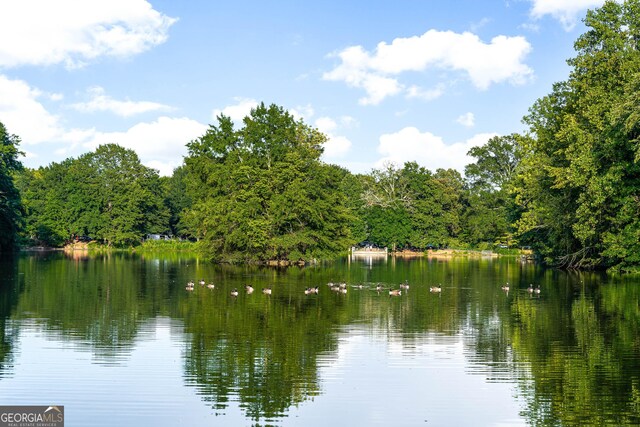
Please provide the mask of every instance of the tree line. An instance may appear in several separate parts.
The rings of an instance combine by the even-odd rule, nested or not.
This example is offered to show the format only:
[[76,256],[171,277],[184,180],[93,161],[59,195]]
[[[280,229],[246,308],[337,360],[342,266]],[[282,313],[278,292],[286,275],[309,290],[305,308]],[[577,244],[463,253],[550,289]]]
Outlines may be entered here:
[[0,207],[1,249],[10,248],[18,239],[61,246],[73,235],[86,235],[112,246],[135,245],[148,233],[168,234],[198,241],[201,249],[213,259],[223,261],[307,260],[332,256],[359,242],[392,248],[473,247],[485,250],[497,246],[530,246],[548,263],[569,267],[592,268],[615,266],[629,270],[640,264],[640,137],[640,45],[640,0],[628,0],[622,3],[608,1],[599,9],[589,11],[585,20],[587,31],[575,42],[576,56],[568,61],[572,71],[566,81],[555,83],[550,94],[536,101],[523,120],[528,127],[524,133],[493,137],[486,145],[469,150],[474,162],[466,167],[464,177],[454,169],[430,171],[412,161],[401,165],[387,164],[366,174],[352,174],[346,169],[320,161],[326,136],[278,106],[262,104],[252,110],[239,127],[222,114],[203,136],[187,144],[188,154],[171,177],[159,177],[156,171],[142,165],[136,153],[113,144],[101,146],[91,153],[36,169],[25,168],[17,161],[19,138],[0,126]]

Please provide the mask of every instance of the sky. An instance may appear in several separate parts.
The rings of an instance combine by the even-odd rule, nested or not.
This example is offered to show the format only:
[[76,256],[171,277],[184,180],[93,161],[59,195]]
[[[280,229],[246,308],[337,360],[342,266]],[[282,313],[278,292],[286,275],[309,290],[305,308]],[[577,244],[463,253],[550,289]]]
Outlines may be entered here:
[[22,162],[27,167],[44,166],[94,150],[100,144],[115,143],[138,152],[142,163],[167,176],[182,163],[187,143],[203,134],[221,112],[239,123],[260,102],[279,105],[328,136],[322,160],[345,167],[355,173],[365,173],[390,161],[399,165],[412,160],[431,170],[450,167],[461,171],[474,160],[465,155],[471,147],[481,145],[494,136],[527,131],[522,119],[536,100],[550,93],[553,83],[567,79],[570,70],[565,61],[575,55],[572,45],[585,28],[582,22],[588,8],[599,7],[605,0],[437,0],[351,1],[325,0],[321,2],[236,0],[232,2],[152,0],[24,0],[0,2],[0,122],[21,138]]

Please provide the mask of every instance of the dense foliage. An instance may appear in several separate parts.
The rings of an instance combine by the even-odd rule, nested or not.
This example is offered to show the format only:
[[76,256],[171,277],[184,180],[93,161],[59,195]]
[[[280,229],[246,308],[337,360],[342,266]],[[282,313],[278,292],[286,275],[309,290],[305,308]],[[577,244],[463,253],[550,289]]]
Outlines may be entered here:
[[348,172],[338,167],[324,164],[320,160],[324,135],[298,121],[280,107],[261,104],[244,119],[243,127],[236,130],[230,118],[219,116],[217,126],[211,126],[204,136],[188,144],[189,154],[185,159],[187,174],[187,191],[193,202],[184,219],[194,236],[200,240],[207,253],[217,259],[234,260],[306,260],[334,255],[346,250],[353,242],[348,225],[352,218],[340,185]]
[[50,245],[60,245],[76,236],[87,236],[111,246],[129,245],[138,242],[148,233],[165,232],[168,226],[168,210],[164,207],[162,188],[156,171],[142,165],[136,153],[113,144],[99,146],[94,152],[34,170],[26,170],[19,176],[18,184],[21,189],[27,214],[25,235],[35,242]]
[[19,170],[23,167],[17,159],[19,153],[18,148],[20,140],[18,136],[10,134],[2,123],[0,123],[0,251],[8,250],[13,248],[22,218],[22,211],[20,195],[14,184],[14,181],[12,176],[14,172]]
[[523,144],[524,156],[517,190],[517,200],[523,210],[522,218],[518,222],[519,232],[549,259],[570,267],[593,267],[617,265],[626,268],[640,264],[640,140],[640,121],[638,96],[640,87],[640,1],[630,0],[623,3],[608,1],[599,9],[588,13],[585,22],[589,29],[574,43],[578,55],[569,61],[572,69],[569,79],[555,85],[551,93],[536,102],[525,119],[533,136]]

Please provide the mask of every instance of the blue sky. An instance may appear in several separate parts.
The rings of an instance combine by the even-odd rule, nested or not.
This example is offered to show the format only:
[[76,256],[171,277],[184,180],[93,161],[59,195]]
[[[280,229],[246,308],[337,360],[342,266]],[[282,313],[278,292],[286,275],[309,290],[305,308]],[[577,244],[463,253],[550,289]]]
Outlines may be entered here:
[[276,103],[329,135],[323,160],[344,166],[355,172],[366,172],[388,160],[398,163],[414,160],[432,170],[451,167],[463,170],[468,149],[486,142],[492,136],[524,131],[521,120],[535,100],[549,93],[553,83],[568,78],[566,60],[574,55],[573,42],[585,30],[581,21],[588,8],[598,7],[604,0],[471,0],[321,1],[237,1],[233,2],[116,0],[25,0],[0,3],[0,122],[22,139],[23,163],[32,168],[90,151],[102,143],[117,143],[138,152],[143,163],[167,175],[182,162],[186,143],[204,133],[220,111],[239,121],[257,102]]

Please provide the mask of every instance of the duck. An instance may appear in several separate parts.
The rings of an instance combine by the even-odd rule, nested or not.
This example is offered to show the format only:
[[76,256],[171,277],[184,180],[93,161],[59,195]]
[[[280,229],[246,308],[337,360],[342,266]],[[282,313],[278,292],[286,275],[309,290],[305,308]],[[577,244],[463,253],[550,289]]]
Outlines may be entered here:
[[233,297],[237,297],[239,294],[237,289],[235,287],[230,293],[231,296]]
[[207,284],[207,288],[210,289],[214,289],[215,287],[216,286],[212,283],[208,283],[210,284]]
[[254,292],[254,288],[250,285],[245,285],[245,289],[247,294],[250,294]]
[[389,291],[389,295],[392,296],[400,296],[402,292],[400,289],[390,289]]
[[430,292],[435,293],[440,293],[442,290],[441,285],[437,285],[439,286],[434,286],[430,287]]
[[272,292],[271,288],[267,287],[269,288],[264,288],[262,289],[262,293],[266,295],[271,295],[272,293]]

